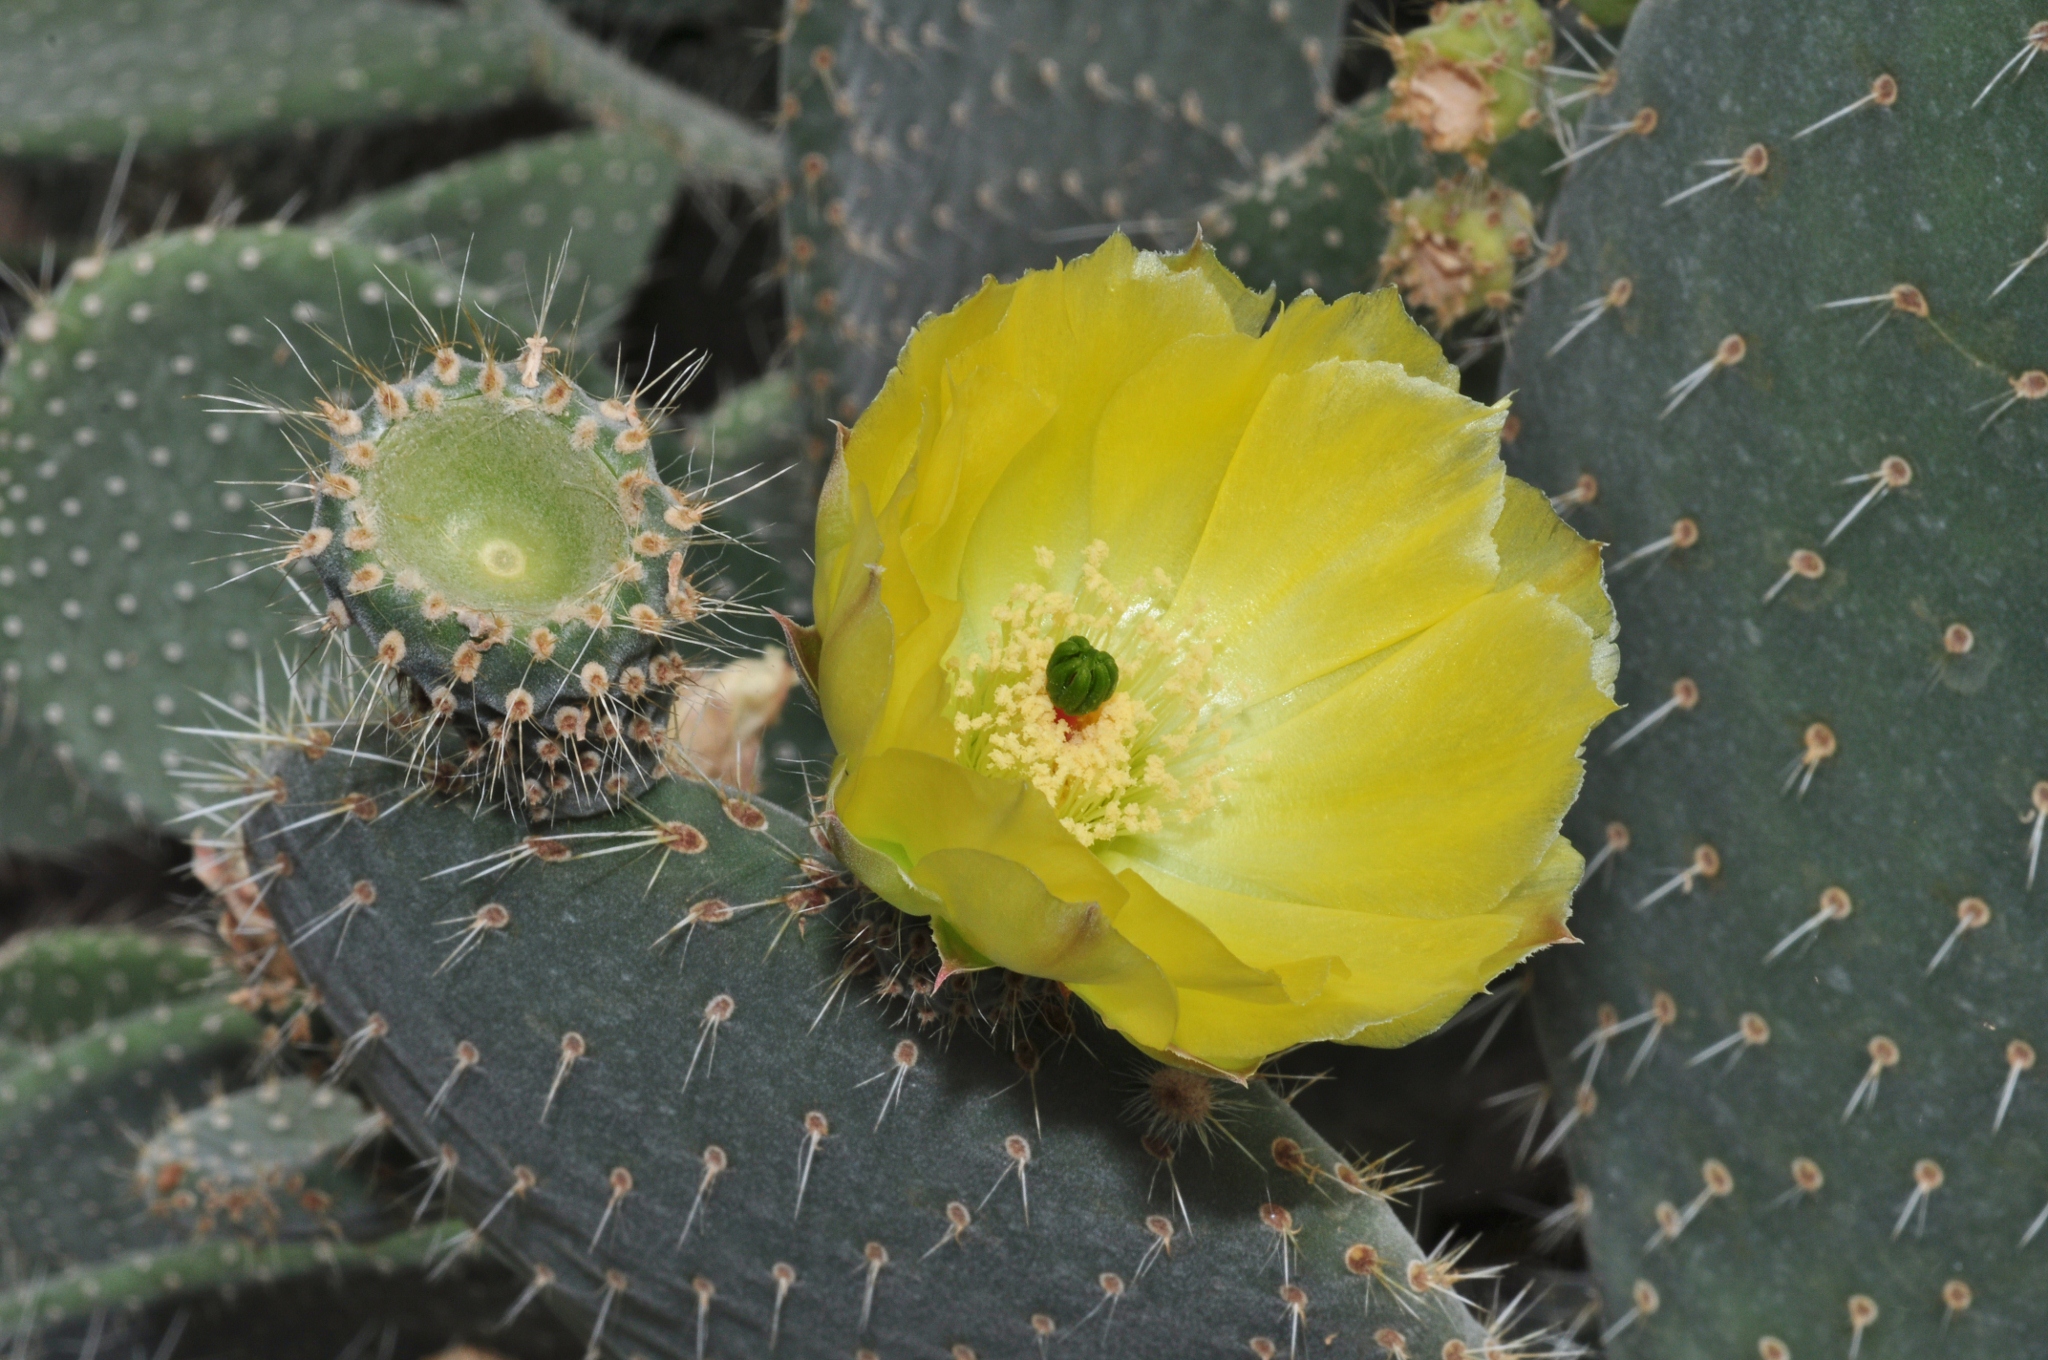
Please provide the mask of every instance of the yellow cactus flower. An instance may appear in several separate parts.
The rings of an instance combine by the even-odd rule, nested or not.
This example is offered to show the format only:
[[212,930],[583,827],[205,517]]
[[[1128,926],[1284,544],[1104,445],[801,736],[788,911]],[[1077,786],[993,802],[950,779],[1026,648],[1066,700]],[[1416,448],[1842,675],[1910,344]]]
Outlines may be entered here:
[[1498,460],[1506,402],[1487,408],[1459,395],[1457,373],[1390,291],[1272,308],[1198,246],[1179,257],[1140,252],[1119,235],[1085,258],[982,290],[913,334],[881,393],[842,442],[818,514],[815,683],[838,753],[825,825],[862,883],[904,911],[928,917],[949,968],[1003,967],[1064,983],[1137,1046],[1168,1061],[1243,1077],[1279,1050],[1319,1038],[1393,1047],[1428,1032],[1530,951],[1560,940],[1583,862],[1557,829],[1579,786],[1584,734],[1613,708],[1614,625],[1597,554]]

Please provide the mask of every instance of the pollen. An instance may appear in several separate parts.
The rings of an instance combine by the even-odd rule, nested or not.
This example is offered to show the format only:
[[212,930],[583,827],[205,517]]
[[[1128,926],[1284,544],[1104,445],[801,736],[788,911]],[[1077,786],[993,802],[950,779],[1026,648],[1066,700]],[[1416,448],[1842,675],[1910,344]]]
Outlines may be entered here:
[[[1028,581],[1013,588],[1007,602],[994,610],[982,651],[948,662],[956,757],[984,774],[1027,780],[1045,796],[1065,826],[1082,844],[1160,831],[1169,815],[1191,822],[1230,789],[1221,752],[1228,737],[1215,713],[1217,692],[1209,673],[1215,645],[1199,620],[1171,623],[1165,606],[1150,596],[1133,595],[1112,584],[1102,571],[1108,547],[1098,541],[1087,550],[1078,593],[1069,595]],[[1048,693],[1046,671],[1056,647],[1076,635],[1118,659],[1118,689],[1097,709],[1079,718],[1062,713]],[[1170,597],[1171,580],[1148,583]],[[1053,554],[1042,550],[1037,559],[1046,571]]]

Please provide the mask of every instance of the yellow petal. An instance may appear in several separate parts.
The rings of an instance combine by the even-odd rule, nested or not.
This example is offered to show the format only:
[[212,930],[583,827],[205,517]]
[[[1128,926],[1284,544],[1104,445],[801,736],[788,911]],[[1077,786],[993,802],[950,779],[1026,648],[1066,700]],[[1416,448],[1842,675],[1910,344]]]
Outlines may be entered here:
[[820,644],[817,684],[821,711],[836,746],[842,753],[862,749],[882,712],[896,675],[895,626],[883,604],[881,559],[884,549],[871,516],[867,514],[864,490],[855,490],[849,520],[853,523],[846,552],[862,561],[845,573],[836,598],[816,597]]
[[1252,730],[1228,749],[1237,789],[1192,825],[1171,827],[1134,845],[1131,854],[1201,881],[1323,906],[1350,906],[1380,914],[1439,918],[1487,911],[1540,862],[1580,784],[1578,749],[1584,733],[1614,706],[1592,675],[1590,631],[1575,613],[1526,584],[1479,598],[1416,637],[1365,664],[1313,704],[1276,701],[1250,716]]
[[835,794],[835,811],[848,832],[869,849],[889,856],[913,885],[943,901],[945,919],[969,949],[999,965],[1034,976],[1055,978],[1086,994],[1111,1026],[1154,1046],[1170,1036],[1175,1005],[1173,990],[1159,967],[1118,934],[1114,924],[1131,893],[1060,825],[1043,796],[1025,782],[986,778],[950,760],[913,751],[889,750],[851,763]]
[[1504,475],[1496,453],[1503,408],[1485,408],[1388,363],[1332,362],[1271,382],[1237,450],[1181,586],[1179,609],[1206,604],[1205,621],[1228,639],[1217,655],[1216,675],[1249,703],[1277,695],[1409,637],[1491,588],[1499,568],[1491,530],[1499,512]]
[[973,362],[982,347],[962,358],[948,384],[947,402],[974,412],[974,419],[947,420],[918,461],[914,475],[898,484],[905,491],[882,517],[899,536],[919,588],[955,600],[959,595],[958,570],[964,546],[976,530],[991,492],[1021,459],[1044,455],[1041,437],[1059,413],[1056,401],[999,364]]
[[[1566,925],[1570,901],[1582,877],[1585,861],[1560,835],[1535,869],[1495,910],[1494,916],[1516,918],[1521,926],[1515,937],[1475,965],[1474,972],[1486,984],[1539,948],[1572,940]],[[1344,1041],[1363,1046],[1390,1048],[1401,1046],[1437,1029],[1459,1011],[1470,996],[1447,993],[1432,1004],[1391,1020],[1366,1025]]]
[[1220,261],[1198,232],[1196,240],[1184,253],[1160,257],[1168,272],[1197,271],[1206,279],[1228,308],[1239,331],[1248,336],[1259,336],[1272,312],[1278,286],[1271,285],[1263,292],[1254,292]]
[[[1276,347],[1269,336],[1258,340],[1237,334],[1188,336],[1164,350],[1116,391],[1100,417],[1087,483],[1091,516],[1086,540],[1099,538],[1113,546],[1105,571],[1118,582],[1136,581],[1157,568],[1176,581],[1185,573],[1256,403],[1274,377],[1287,370],[1276,367]],[[1079,553],[1072,553],[1051,585],[1071,590],[1079,575]]]
[[836,602],[842,589],[842,574],[854,531],[854,519],[852,485],[843,455],[844,434],[840,433],[841,450],[834,453],[821,486],[815,526],[813,589],[813,618],[823,620]]
[[978,848],[937,850],[919,860],[913,877],[947,902],[946,924],[974,953],[1022,973],[1059,980],[1087,1001],[1108,1025],[1140,1044],[1157,1045],[1172,1033],[1177,1007],[1175,992],[1158,967],[1117,932],[1098,901],[1068,902],[1058,897],[1017,861]]
[[1460,371],[1447,359],[1434,339],[1406,313],[1396,289],[1389,286],[1367,294],[1351,294],[1328,304],[1309,294],[1288,303],[1269,332],[1277,348],[1287,352],[1275,360],[1277,371],[1297,371],[1324,360],[1374,360],[1396,364],[1413,377],[1425,379],[1454,393],[1460,390]]
[[[1090,476],[1091,536],[1113,545],[1107,570],[1116,581],[1136,581],[1156,569],[1180,581],[1213,512],[1220,488],[1263,396],[1276,377],[1299,374],[1329,360],[1383,360],[1456,393],[1458,376],[1436,345],[1402,310],[1394,289],[1348,297],[1331,306],[1309,295],[1289,304],[1263,335],[1190,336],[1161,351],[1112,396],[1099,421]],[[1053,586],[1069,589],[1075,576],[1070,572]],[[1346,473],[1356,459],[1339,455]]]
[[[1130,895],[1115,917],[1116,931],[1157,964],[1177,990],[1235,996],[1244,1001],[1270,1005],[1288,1005],[1294,998],[1282,976],[1266,967],[1254,967],[1229,948],[1206,924],[1158,891],[1138,870],[1126,869],[1115,876]],[[1279,967],[1292,970],[1294,980],[1313,979],[1308,985],[1320,988],[1325,968],[1299,969],[1299,955],[1274,961]]]
[[871,506],[887,506],[912,462],[934,436],[941,419],[941,391],[947,367],[959,353],[992,331],[1004,319],[1018,284],[1000,284],[987,278],[976,293],[945,314],[923,318],[904,345],[881,391],[863,413],[843,449],[849,485],[866,490]]
[[[827,830],[860,881],[905,911],[928,916],[947,967],[1001,966],[1064,982],[1142,1049],[1200,1069],[1244,1076],[1271,1053],[1315,1038],[1390,1045],[1429,1031],[1530,950],[1560,940],[1582,862],[1556,828],[1580,781],[1579,742],[1612,707],[1614,617],[1600,583],[1598,550],[1565,527],[1538,493],[1504,476],[1496,444],[1505,407],[1483,408],[1457,395],[1458,374],[1388,291],[1327,305],[1304,296],[1267,322],[1272,296],[1248,291],[1202,246],[1174,257],[1141,254],[1119,237],[1084,259],[980,292],[953,315],[920,326],[877,403],[846,440],[820,506],[818,604],[823,709],[839,746]],[[1217,804],[1159,832],[1082,845],[1031,783],[971,771],[956,758],[947,659],[981,647],[992,609],[1022,582],[1072,589],[1088,543],[1105,540],[1111,581],[1172,594],[1167,630],[1200,620],[1228,742]]]
[[1508,478],[1503,512],[1492,531],[1502,565],[1495,589],[1504,590],[1526,582],[1559,599],[1585,621],[1595,638],[1594,670],[1597,684],[1611,695],[1619,655],[1613,645],[1618,623],[1602,577],[1600,545],[1581,537],[1558,516],[1542,493],[1515,478]]
[[1095,536],[1087,494],[1096,457],[1097,424],[1106,405],[1127,380],[1171,344],[1191,335],[1240,336],[1230,305],[1200,270],[1169,271],[1157,256],[1139,254],[1118,236],[1086,258],[1054,271],[1026,275],[1002,327],[976,350],[975,363],[999,367],[1056,400],[1057,410],[1028,448],[1013,459],[977,509],[961,560],[958,591],[972,630],[1018,581],[1038,579],[1037,548],[1048,547],[1071,568]]
[[1344,1039],[1442,1004],[1447,997],[1453,1012],[1499,970],[1484,971],[1490,960],[1520,938],[1526,926],[1518,910],[1502,910],[1442,920],[1423,920],[1350,909],[1310,906],[1234,893],[1146,868],[1142,875],[1245,962],[1255,967],[1285,968],[1307,958],[1330,961],[1323,986],[1292,1004],[1244,1004],[1251,998],[1230,998],[1231,1005],[1184,1004],[1174,1046],[1231,1069],[1235,1059],[1314,1039]]

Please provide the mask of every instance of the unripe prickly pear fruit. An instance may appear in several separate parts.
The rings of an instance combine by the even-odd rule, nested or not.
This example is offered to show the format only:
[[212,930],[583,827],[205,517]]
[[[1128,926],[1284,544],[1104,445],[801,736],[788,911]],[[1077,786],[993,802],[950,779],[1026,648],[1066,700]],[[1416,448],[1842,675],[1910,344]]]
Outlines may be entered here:
[[1502,312],[1512,304],[1517,262],[1530,257],[1535,245],[1533,210],[1525,195],[1484,177],[1469,176],[1416,191],[1388,206],[1393,229],[1380,263],[1381,278],[1398,284],[1411,309],[1430,309],[1441,329],[1482,305]]
[[1537,0],[1469,0],[1458,4],[1439,3],[1431,11],[1431,24],[1385,40],[1396,69],[1390,87],[1394,99],[1387,117],[1415,126],[1432,152],[1461,152],[1474,162],[1483,162],[1494,144],[1539,121],[1540,72],[1553,51],[1553,30]]
[[671,645],[712,608],[685,575],[685,554],[703,518],[703,507],[660,482],[649,447],[650,426],[631,399],[598,400],[544,362],[544,338],[512,362],[468,359],[443,344],[419,374],[399,383],[380,383],[362,409],[322,408],[334,453],[315,477],[315,521],[289,554],[314,560],[330,598],[329,626],[361,628],[379,674],[403,679],[431,725],[447,724],[471,738],[467,767],[439,772],[441,781],[477,782],[530,816],[581,815],[621,803],[660,773],[665,723],[675,695],[696,677]]

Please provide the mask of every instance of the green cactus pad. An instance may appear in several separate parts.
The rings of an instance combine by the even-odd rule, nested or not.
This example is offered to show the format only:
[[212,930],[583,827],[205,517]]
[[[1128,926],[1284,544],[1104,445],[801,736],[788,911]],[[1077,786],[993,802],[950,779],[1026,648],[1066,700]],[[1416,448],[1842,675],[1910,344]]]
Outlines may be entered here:
[[448,1330],[478,1334],[500,1315],[521,1284],[488,1262],[446,1262],[460,1273],[426,1284],[429,1249],[449,1246],[460,1225],[406,1230],[406,1216],[375,1175],[374,1156],[347,1157],[381,1133],[382,1123],[344,1092],[294,1076],[223,1094],[253,1060],[258,1024],[215,994],[193,995],[212,976],[213,952],[130,929],[71,928],[19,935],[0,957],[0,1180],[10,1258],[8,1286],[0,1291],[0,1330],[34,1330],[51,1350],[85,1341],[73,1323],[113,1346],[129,1324],[153,1346],[176,1309],[196,1318],[250,1287],[309,1278],[331,1291],[338,1272],[354,1281],[398,1271],[414,1312],[439,1316]]
[[113,798],[97,790],[76,768],[75,761],[59,759],[37,733],[30,733],[17,717],[12,729],[0,737],[0,850],[42,855],[62,852],[81,843],[110,837],[133,828],[137,820]]
[[659,451],[665,480],[683,482],[692,469],[711,468],[719,475],[755,469],[773,472],[795,458],[803,437],[803,409],[795,378],[786,371],[776,371],[722,395],[713,408],[689,420],[680,439],[665,441]]
[[744,16],[751,0],[549,0],[555,7],[582,22],[600,25],[630,25],[660,28],[696,26],[721,22]]
[[[324,1278],[331,1288],[337,1274],[366,1283],[377,1275],[423,1266],[434,1254],[445,1249],[460,1229],[444,1223],[407,1230],[376,1242],[256,1242],[224,1240],[179,1243],[159,1249],[131,1252],[115,1259],[72,1266],[36,1280],[0,1291],[0,1327],[48,1326],[108,1310],[159,1304],[203,1291],[223,1292],[305,1276]],[[474,1320],[479,1328],[488,1324],[488,1316]]]
[[708,100],[652,76],[579,31],[542,0],[487,0],[480,11],[523,39],[531,54],[536,78],[551,95],[574,107],[599,126],[614,127],[631,124],[666,147],[672,156],[700,179],[717,179],[764,193],[775,183],[782,161],[775,137]]
[[34,307],[0,370],[0,685],[14,717],[56,760],[139,815],[165,819],[177,812],[180,767],[211,747],[167,729],[205,725],[217,716],[197,695],[251,705],[257,665],[308,619],[307,597],[263,563],[282,554],[267,540],[265,507],[303,468],[284,432],[258,414],[234,414],[238,401],[303,410],[362,381],[334,346],[348,344],[366,367],[388,366],[407,345],[394,332],[401,287],[427,299],[447,278],[428,265],[381,264],[370,249],[322,234],[278,227],[180,233],[78,263],[53,296]]
[[1063,3],[1000,8],[927,0],[892,7],[885,18],[850,0],[819,0],[794,8],[783,51],[783,107],[790,161],[784,219],[786,290],[797,366],[816,411],[849,422],[879,387],[905,337],[923,313],[949,309],[987,274],[1005,277],[1084,252],[1121,224],[1176,248],[1188,241],[1195,213],[1225,180],[1253,178],[1265,160],[1303,143],[1316,128],[1341,38],[1343,6],[1330,0],[1261,4],[1216,0],[1176,7]]
[[58,928],[21,933],[0,946],[0,1038],[15,1044],[53,1044],[97,1023],[162,1003],[186,1000],[216,976],[219,954],[203,945],[127,928]]
[[373,0],[18,0],[0,20],[0,87],[9,93],[0,117],[0,156],[112,156],[134,137],[146,151],[262,134],[289,134],[298,126],[381,121],[487,107],[509,101],[528,87],[528,59],[515,33],[452,9]]
[[341,1161],[380,1131],[381,1123],[346,1093],[301,1077],[274,1078],[231,1094],[218,1093],[200,1107],[175,1113],[145,1141],[135,1155],[134,1184],[150,1212],[179,1223],[196,1236],[227,1234],[267,1241],[315,1238],[376,1239],[404,1225],[373,1192],[367,1176]]
[[[664,477],[674,485],[706,485],[725,498],[706,523],[724,537],[708,545],[700,571],[708,590],[755,607],[736,611],[721,622],[741,652],[786,647],[788,641],[775,619],[754,609],[770,610],[795,619],[809,616],[812,530],[803,452],[806,409],[791,375],[778,370],[726,394],[715,407],[688,422],[680,438],[657,441]],[[818,709],[805,692],[792,694],[780,720],[767,734],[761,770],[761,791],[770,801],[803,808],[831,762],[833,747]]]
[[[1280,1353],[1331,1337],[1352,1352],[1390,1344],[1434,1358],[1450,1340],[1479,1352],[1483,1330],[1448,1293],[1455,1262],[1435,1256],[1440,1290],[1389,1206],[1263,1084],[1242,1091],[1149,1064],[1093,1023],[1005,1029],[999,1052],[971,1029],[950,1034],[942,1016],[1005,991],[928,990],[932,959],[903,931],[904,971],[887,962],[898,919],[839,906],[807,826],[777,809],[672,780],[647,792],[633,815],[583,821],[561,839],[519,838],[506,822],[419,800],[375,826],[325,831],[290,824],[389,781],[382,765],[285,754],[272,765],[288,797],[250,822],[251,843],[293,859],[272,900],[287,929],[299,929],[364,880],[381,886],[341,946],[325,931],[295,949],[339,1030],[355,1040],[349,1067],[406,1141],[446,1175],[455,1207],[548,1286],[539,1292],[583,1327],[594,1353],[667,1357],[704,1353],[809,1356],[1034,1352],[1039,1340],[1169,1355]],[[454,1078],[465,1041],[480,1059]],[[866,921],[850,953],[842,932]]]
[[13,1053],[0,1077],[0,1178],[7,1186],[7,1232],[24,1274],[31,1275],[183,1240],[184,1227],[147,1214],[128,1173],[135,1160],[129,1133],[155,1124],[166,1102],[199,1105],[209,1084],[235,1076],[252,1056],[258,1025],[250,1016],[213,995],[173,1005],[164,1002],[88,1028],[49,1048]]
[[[362,200],[335,219],[335,228],[366,241],[388,242],[467,278],[467,297],[523,329],[537,323],[533,310],[553,280],[558,321],[574,312],[579,333],[601,335],[639,287],[687,169],[654,137],[630,127],[563,134],[466,161]],[[455,299],[434,299],[442,307]]]
[[310,528],[290,552],[315,560],[330,597],[330,617],[358,625],[381,675],[410,679],[435,722],[452,723],[474,741],[488,790],[536,816],[616,806],[657,776],[668,706],[693,675],[670,643],[693,632],[712,609],[682,571],[704,509],[657,478],[648,423],[629,397],[598,401],[545,362],[545,337],[534,337],[517,362],[465,359],[444,344],[417,378],[380,386],[361,411],[330,410],[326,421],[333,449]]
[[[1536,288],[1506,373],[1521,428],[1510,469],[1563,497],[1579,530],[1606,542],[1624,646],[1617,695],[1631,706],[1591,739],[1586,790],[1567,829],[1588,853],[1607,847],[1573,917],[1586,946],[1546,957],[1536,992],[1561,1094],[1604,1052],[1568,1144],[1590,1196],[1589,1241],[1616,1357],[1755,1356],[1889,1355],[1994,1354],[2048,1330],[2047,1241],[2028,1237],[2048,1200],[2048,1076],[2032,1062],[2048,990],[2047,886],[2032,867],[2048,790],[2048,602],[2038,587],[2048,488],[2048,265],[2014,266],[2041,245],[2048,164],[2048,70],[2016,64],[2039,10],[2009,1],[1903,12],[1874,0],[1643,6],[1622,45],[1619,85],[1596,125],[1656,109],[1658,126],[1578,164],[1551,223],[1571,257]],[[1638,1280],[1661,1307],[1629,1313]]]

